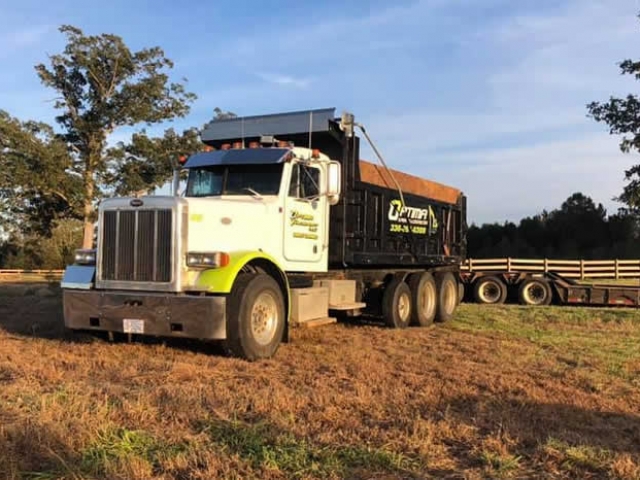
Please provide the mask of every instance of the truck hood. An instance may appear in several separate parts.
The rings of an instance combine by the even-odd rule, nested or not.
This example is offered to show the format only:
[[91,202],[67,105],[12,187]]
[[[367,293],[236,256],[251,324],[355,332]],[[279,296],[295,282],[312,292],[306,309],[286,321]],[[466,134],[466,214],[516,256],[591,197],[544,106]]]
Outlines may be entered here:
[[257,250],[265,247],[266,237],[278,234],[279,230],[276,223],[281,216],[279,209],[279,202],[277,197],[265,197],[261,199],[249,196],[233,197],[185,198],[188,206],[188,251],[207,251],[216,250],[225,251],[248,250]]

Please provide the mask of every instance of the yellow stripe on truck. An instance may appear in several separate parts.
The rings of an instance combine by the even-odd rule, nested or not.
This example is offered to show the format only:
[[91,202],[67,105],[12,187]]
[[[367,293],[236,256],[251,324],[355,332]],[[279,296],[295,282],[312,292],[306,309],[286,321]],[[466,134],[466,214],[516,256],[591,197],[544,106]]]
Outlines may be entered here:
[[230,260],[228,265],[224,267],[206,270],[201,272],[197,278],[195,285],[197,290],[206,291],[210,293],[230,293],[233,285],[241,269],[248,263],[256,259],[263,259],[272,263],[282,271],[280,265],[269,255],[259,251],[237,251],[235,252],[229,252]]

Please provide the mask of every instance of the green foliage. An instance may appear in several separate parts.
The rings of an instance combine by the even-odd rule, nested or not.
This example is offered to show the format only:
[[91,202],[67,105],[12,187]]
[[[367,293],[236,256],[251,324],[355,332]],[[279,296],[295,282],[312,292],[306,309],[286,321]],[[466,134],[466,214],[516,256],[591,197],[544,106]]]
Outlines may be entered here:
[[225,111],[218,107],[214,107],[214,115],[212,121],[216,121],[230,119],[237,118],[237,114],[233,112],[229,111]]
[[158,443],[151,435],[143,431],[133,431],[125,429],[110,429],[98,433],[90,446],[82,452],[82,458],[81,462],[82,470],[96,474],[110,473],[112,464],[117,464],[132,457],[138,457],[153,464],[157,461],[157,457],[163,446]]
[[[149,125],[184,116],[189,112],[189,104],[195,99],[195,95],[186,91],[183,84],[170,82],[167,71],[174,66],[159,47],[146,48],[136,52],[131,51],[121,37],[112,34],[86,35],[78,28],[64,25],[59,29],[68,38],[64,52],[50,57],[50,67],[40,63],[35,68],[43,84],[59,93],[55,106],[61,113],[55,119],[63,130],[61,136],[71,153],[73,161],[69,169],[82,180],[83,219],[85,227],[83,245],[88,248],[91,244],[95,204],[104,194],[102,186],[114,178],[113,164],[106,152],[107,137],[119,127],[132,126],[142,123]],[[149,177],[132,174],[137,168],[125,166],[133,158],[127,154],[114,159],[119,170],[129,174],[136,183],[135,188],[140,188],[140,182]],[[163,161],[157,155],[148,155],[146,162]],[[154,184],[159,183],[158,175],[150,175]]]
[[173,129],[165,130],[164,137],[149,138],[144,132],[134,134],[128,144],[120,143],[117,147],[110,149],[108,154],[112,162],[113,170],[115,174],[108,180],[117,195],[126,195],[142,192],[146,193],[162,185],[171,177],[179,157],[200,150],[202,146],[196,129],[185,130],[182,134],[176,133]]
[[[633,151],[640,152],[640,97],[632,93],[623,98],[610,97],[607,102],[591,102],[587,107],[590,117],[597,121],[607,124],[611,135],[622,135],[620,147],[623,152],[628,153]],[[628,182],[618,199],[636,212],[640,214],[640,163],[625,171],[625,177]],[[619,66],[622,74],[633,76],[636,80],[640,80],[640,62],[628,59],[621,62]]]
[[72,159],[64,142],[56,136],[52,128],[44,123],[29,121],[23,122],[11,116],[6,112],[0,110],[0,207],[0,226],[5,233],[14,233],[18,224],[22,232],[48,234],[54,222],[63,217],[79,218],[81,210],[81,179],[71,173]]
[[288,478],[296,478],[345,476],[350,477],[360,468],[369,471],[407,473],[419,467],[419,462],[399,453],[363,447],[343,446],[320,446],[312,444],[303,439],[299,439],[290,434],[277,432],[274,428],[263,424],[253,425],[235,421],[233,422],[213,422],[203,425],[203,431],[218,445],[223,452],[236,455],[250,464],[253,469],[280,472]]

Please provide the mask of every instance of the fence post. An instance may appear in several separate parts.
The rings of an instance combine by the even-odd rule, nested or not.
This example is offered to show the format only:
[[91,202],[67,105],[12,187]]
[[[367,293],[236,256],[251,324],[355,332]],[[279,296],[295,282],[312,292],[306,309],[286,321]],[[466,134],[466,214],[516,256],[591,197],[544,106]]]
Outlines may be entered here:
[[615,259],[615,279],[618,280],[619,278],[619,259]]
[[509,256],[509,258],[507,258],[507,271],[510,273],[512,269],[512,260]]
[[585,278],[585,268],[584,261],[582,258],[580,261],[580,276],[581,280],[584,280]]

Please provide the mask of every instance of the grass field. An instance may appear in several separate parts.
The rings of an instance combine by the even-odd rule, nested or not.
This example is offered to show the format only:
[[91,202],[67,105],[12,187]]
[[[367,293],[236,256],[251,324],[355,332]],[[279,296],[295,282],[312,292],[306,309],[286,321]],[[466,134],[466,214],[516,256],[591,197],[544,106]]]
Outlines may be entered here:
[[54,287],[0,285],[0,478],[121,478],[125,479],[250,478],[640,478],[640,314],[638,310],[461,306],[455,322],[427,329],[389,330],[376,325],[340,324],[312,330],[294,330],[292,343],[282,346],[274,360],[251,364],[222,356],[218,348],[200,343],[171,342],[115,343],[89,337],[64,338],[59,295]]

